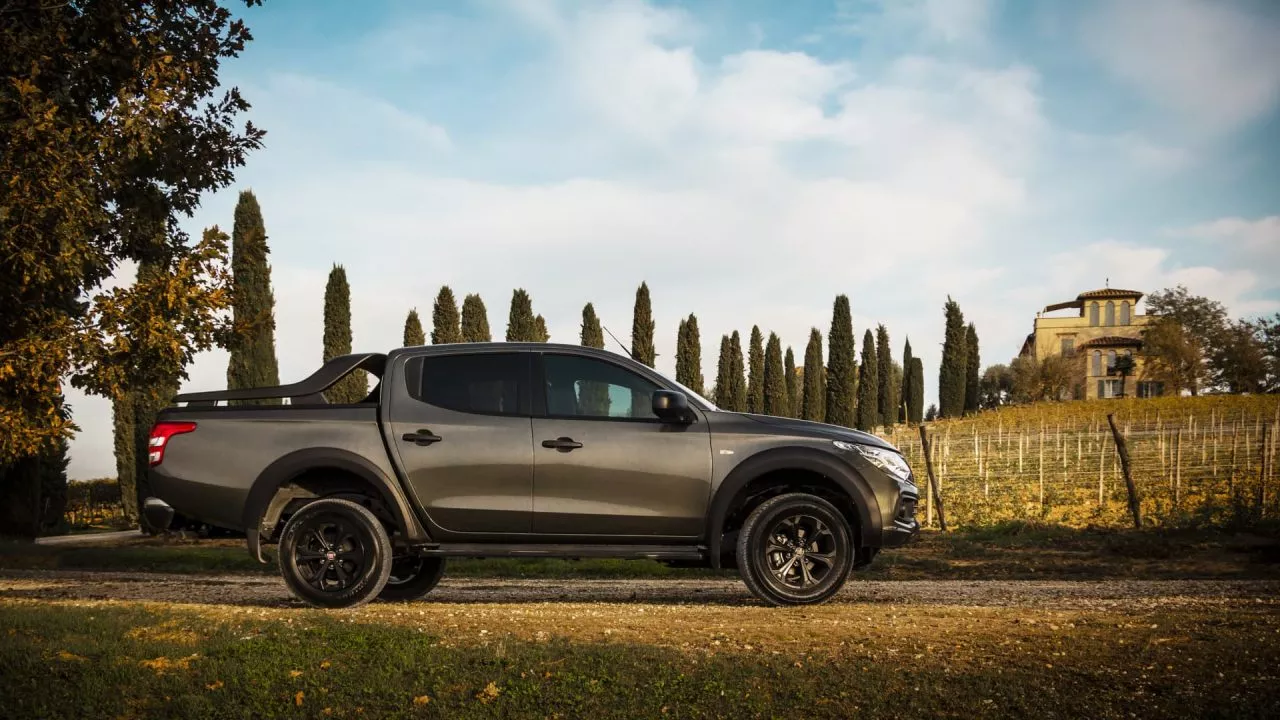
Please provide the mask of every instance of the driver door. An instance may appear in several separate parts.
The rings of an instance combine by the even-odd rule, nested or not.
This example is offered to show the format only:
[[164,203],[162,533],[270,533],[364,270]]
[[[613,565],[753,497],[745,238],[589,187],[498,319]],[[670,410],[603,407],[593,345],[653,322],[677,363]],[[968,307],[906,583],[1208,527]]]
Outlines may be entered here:
[[548,536],[610,536],[618,538],[693,538],[702,536],[712,475],[709,427],[701,413],[693,424],[671,424],[660,421],[652,412],[652,392],[661,388],[654,382],[622,366],[603,359],[570,354],[544,353],[535,374],[535,393],[542,392],[544,411],[533,418],[534,481],[533,504],[533,533]]

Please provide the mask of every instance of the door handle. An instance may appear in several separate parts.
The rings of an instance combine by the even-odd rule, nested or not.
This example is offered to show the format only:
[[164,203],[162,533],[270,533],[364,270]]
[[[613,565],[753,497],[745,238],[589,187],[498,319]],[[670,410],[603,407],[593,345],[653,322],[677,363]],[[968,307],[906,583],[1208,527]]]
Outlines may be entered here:
[[575,441],[568,437],[562,437],[552,440],[546,440],[542,441],[542,446],[546,448],[559,450],[561,452],[568,452],[583,447],[582,443]]
[[406,442],[412,442],[421,446],[427,446],[434,443],[442,441],[442,437],[438,436],[427,429],[421,429],[414,433],[406,433],[402,436],[402,440]]

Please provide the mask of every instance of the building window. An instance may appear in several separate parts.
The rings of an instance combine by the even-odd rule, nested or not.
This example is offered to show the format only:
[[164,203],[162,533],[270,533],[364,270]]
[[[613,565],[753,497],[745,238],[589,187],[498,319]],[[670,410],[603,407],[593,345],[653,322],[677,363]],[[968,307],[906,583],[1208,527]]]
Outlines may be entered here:
[[1099,310],[1098,303],[1094,302],[1089,304],[1089,322],[1090,326],[1099,326]]
[[1101,352],[1095,349],[1092,354],[1092,375],[1096,376],[1100,376],[1103,374],[1102,369],[1102,364]]
[[1131,324],[1131,304],[1127,301],[1122,301],[1120,308],[1120,324],[1126,326]]
[[1137,394],[1139,398],[1161,397],[1164,393],[1164,386],[1163,382],[1155,381],[1142,381],[1137,384]]
[[1123,396],[1123,382],[1118,379],[1101,379],[1097,380],[1098,396],[1101,399],[1107,399],[1121,397]]
[[1108,351],[1107,362],[1108,362],[1107,367],[1108,375],[1115,368],[1116,362],[1117,354],[1115,350]]
[[1114,326],[1116,318],[1115,311],[1115,303],[1111,301],[1107,301],[1105,309],[1105,326]]
[[1068,357],[1074,354],[1074,337],[1063,337],[1061,340],[1061,354]]

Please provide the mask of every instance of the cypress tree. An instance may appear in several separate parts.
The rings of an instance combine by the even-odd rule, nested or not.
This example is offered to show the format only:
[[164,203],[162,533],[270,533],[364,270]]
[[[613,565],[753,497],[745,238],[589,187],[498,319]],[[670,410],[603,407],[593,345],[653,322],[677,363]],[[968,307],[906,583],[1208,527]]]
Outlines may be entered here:
[[825,379],[826,371],[823,363],[822,336],[820,330],[812,328],[805,355],[804,368],[804,380],[801,416],[806,420],[821,422],[825,419],[825,398],[826,394]]
[[828,335],[828,357],[826,383],[825,422],[852,428],[855,418],[856,352],[849,301],[847,295],[839,295],[835,300],[830,331]]
[[878,324],[876,331],[876,354],[878,386],[877,391],[877,412],[879,424],[887,426],[893,423],[897,417],[894,406],[894,397],[896,393],[892,390],[894,378],[892,371],[892,361],[889,335],[885,324]]
[[902,365],[903,370],[903,382],[900,393],[898,422],[913,422],[910,412],[909,405],[912,394],[912,371],[913,357],[909,337],[905,342]]
[[701,350],[700,333],[697,321],[696,315],[692,314],[686,319],[682,319],[679,326],[677,341],[676,358],[676,381],[700,394],[703,392],[703,376],[701,370]]
[[604,337],[601,325],[592,303],[588,303],[583,307],[580,339],[583,346],[601,349],[605,347]]
[[632,340],[631,354],[635,360],[651,367],[655,366],[656,358],[656,353],[654,345],[654,334],[655,324],[652,318],[650,294],[646,283],[642,282],[641,286],[637,289],[633,315]]
[[776,334],[771,332],[766,346],[763,379],[763,413],[768,415],[784,417],[788,414],[787,381],[781,348],[780,340]]
[[[139,518],[140,525],[147,529],[145,520],[137,510],[141,508],[145,498],[152,495],[149,482],[149,445],[150,431],[156,420],[159,411],[170,405],[179,388],[179,379],[176,375],[163,379],[154,385],[134,388],[127,395],[132,404],[131,413],[133,432],[134,489],[133,508]],[[150,274],[168,272],[162,266],[142,262],[137,269],[140,280]],[[181,525],[181,518],[175,515],[174,526]]]
[[878,405],[878,367],[875,340],[869,328],[865,333],[859,372],[857,418],[856,427],[860,430],[870,432],[880,424]]
[[745,372],[742,346],[739,332],[735,330],[732,334],[730,340],[730,370],[729,374],[730,388],[729,395],[731,402],[725,408],[737,412],[743,412],[747,411],[748,399],[747,384],[745,378]]
[[943,418],[958,417],[964,412],[967,354],[966,331],[963,315],[957,303],[948,296],[945,308],[946,322],[941,364],[939,371],[939,398],[938,417]]
[[728,335],[722,335],[718,360],[714,402],[722,409],[731,409],[732,402],[731,359],[731,350],[730,339]]
[[889,403],[890,413],[880,418],[885,428],[902,421],[899,414],[904,415],[905,411],[899,413],[903,406],[903,401],[901,390],[903,386],[905,373],[902,366],[896,361],[891,360],[889,370],[890,382],[888,386]]
[[750,341],[748,357],[748,370],[746,408],[748,413],[762,413],[764,409],[764,368],[765,358],[762,334],[758,326],[753,326]]
[[787,417],[799,417],[801,392],[800,385],[801,380],[795,362],[795,357],[792,348],[788,346],[784,355],[784,368],[786,376],[787,390]]
[[910,381],[910,393],[906,401],[909,421],[915,424],[922,423],[924,415],[924,373],[921,359],[913,356],[909,373]]
[[514,290],[511,302],[508,325],[506,333],[506,342],[532,342],[537,340],[536,320],[532,309],[531,298],[523,288]]
[[406,319],[403,334],[403,346],[407,347],[420,346],[425,344],[425,336],[416,308],[410,310]]
[[[54,534],[63,529],[67,504],[67,472],[69,443],[65,437],[59,437],[39,455],[40,516],[39,521],[40,532],[44,534]],[[60,395],[56,402],[59,411],[65,413]]]
[[535,318],[535,338],[537,342],[549,343],[550,337],[549,332],[544,317],[539,313]]
[[[334,264],[327,282],[324,301],[323,362],[352,352],[352,339],[349,284],[343,266]],[[359,403],[368,393],[367,380],[364,371],[357,370],[349,374],[324,393],[326,399],[333,404]]]
[[136,490],[136,475],[134,413],[135,398],[133,392],[126,392],[113,400],[113,427],[116,474],[126,521],[130,527],[136,525],[138,517]]
[[440,290],[435,300],[432,314],[433,328],[431,334],[432,344],[449,344],[461,342],[462,338],[459,312],[454,294],[449,286],[445,285]]
[[966,375],[964,409],[966,415],[976,413],[979,408],[979,373],[980,359],[978,338],[974,324],[970,322],[967,327],[966,338]]
[[479,294],[468,294],[463,300],[461,315],[461,333],[463,342],[488,342],[492,341],[487,314],[487,310]]
[[[235,332],[228,344],[229,362],[227,373],[227,389],[238,389],[275,386],[279,385],[279,374],[274,341],[275,322],[274,313],[274,299],[270,281],[267,238],[259,204],[251,191],[242,191],[235,208],[232,241],[232,314]],[[227,404],[280,404],[280,399],[233,401]]]

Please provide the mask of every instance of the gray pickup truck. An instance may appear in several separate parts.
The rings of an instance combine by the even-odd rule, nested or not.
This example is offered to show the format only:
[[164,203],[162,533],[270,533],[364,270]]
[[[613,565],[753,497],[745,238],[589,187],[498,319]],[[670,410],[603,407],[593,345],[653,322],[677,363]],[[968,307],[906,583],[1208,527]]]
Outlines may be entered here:
[[[407,600],[422,596],[438,584],[448,557],[504,556],[649,558],[681,565],[737,568],[750,591],[769,605],[822,603],[840,589],[852,569],[867,565],[883,547],[905,544],[917,534],[917,488],[909,467],[895,447],[872,435],[812,422],[726,411],[652,369],[617,354],[585,347],[537,343],[486,343],[426,346],[336,357],[302,382],[278,387],[183,394],[161,412],[150,436],[150,488],[143,510],[152,527],[167,528],[175,513],[246,533],[250,553],[263,562],[262,544],[275,541],[283,578],[297,598],[320,607],[349,607],[374,599]],[[378,381],[368,396],[356,404],[329,404],[323,394],[348,373],[366,371]],[[287,404],[253,404],[266,398],[288,398]]]

